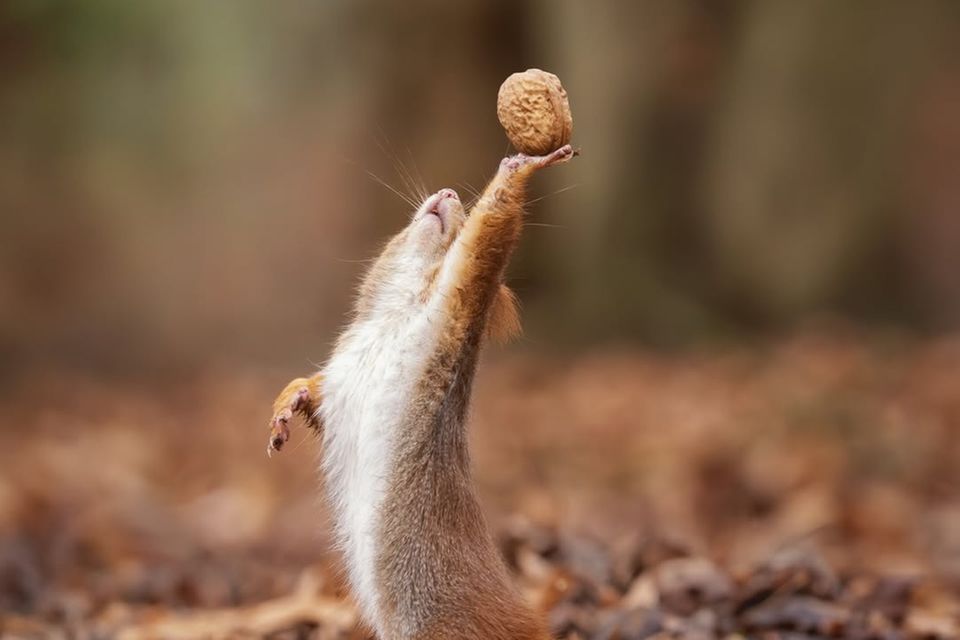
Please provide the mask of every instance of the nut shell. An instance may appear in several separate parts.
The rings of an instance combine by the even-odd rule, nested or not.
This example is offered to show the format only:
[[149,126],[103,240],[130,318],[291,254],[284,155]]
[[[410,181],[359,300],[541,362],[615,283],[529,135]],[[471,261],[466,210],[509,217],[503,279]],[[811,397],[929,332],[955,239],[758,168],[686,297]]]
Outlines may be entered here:
[[514,73],[503,82],[498,93],[497,110],[498,118],[513,146],[523,153],[531,155],[545,155],[568,143],[572,133],[572,117],[566,92],[556,75],[537,69],[530,69],[523,72]]

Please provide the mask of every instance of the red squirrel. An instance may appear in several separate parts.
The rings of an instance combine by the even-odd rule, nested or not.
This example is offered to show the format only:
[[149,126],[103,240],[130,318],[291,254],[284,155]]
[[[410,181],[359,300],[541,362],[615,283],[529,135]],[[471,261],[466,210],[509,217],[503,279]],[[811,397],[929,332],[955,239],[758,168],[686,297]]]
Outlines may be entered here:
[[496,174],[467,216],[456,192],[445,188],[428,197],[413,215],[409,224],[388,243],[359,286],[353,319],[340,336],[329,359],[316,375],[291,381],[275,400],[268,451],[280,450],[289,437],[289,420],[298,413],[321,435],[321,466],[350,585],[364,621],[384,640],[498,639],[509,640],[545,640],[550,637],[543,621],[521,598],[489,533],[472,485],[465,419],[478,356],[484,337],[506,338],[520,331],[515,297],[503,282],[505,269],[521,233],[526,185],[536,170],[571,160],[575,151],[568,145],[544,156],[517,155],[503,159]]

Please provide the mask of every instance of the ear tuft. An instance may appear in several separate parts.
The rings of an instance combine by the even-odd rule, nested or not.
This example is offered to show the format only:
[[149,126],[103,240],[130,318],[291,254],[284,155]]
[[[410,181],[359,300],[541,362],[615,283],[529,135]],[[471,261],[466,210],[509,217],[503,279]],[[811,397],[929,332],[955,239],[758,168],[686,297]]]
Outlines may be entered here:
[[501,344],[507,343],[521,334],[521,327],[517,297],[506,285],[501,284],[496,293],[490,310],[485,333],[485,337]]

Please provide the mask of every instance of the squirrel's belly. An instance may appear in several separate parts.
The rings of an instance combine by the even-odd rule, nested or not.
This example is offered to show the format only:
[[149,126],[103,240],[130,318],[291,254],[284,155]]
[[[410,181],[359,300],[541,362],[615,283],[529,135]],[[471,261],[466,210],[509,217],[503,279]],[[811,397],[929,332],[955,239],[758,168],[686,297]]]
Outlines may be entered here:
[[337,539],[342,549],[352,589],[366,621],[373,623],[380,620],[375,569],[378,547],[378,515],[389,485],[397,429],[404,417],[417,381],[422,375],[436,342],[431,335],[430,323],[413,319],[407,326],[393,327],[375,326],[351,328],[324,369],[324,399],[322,408],[324,427],[323,453],[321,465],[336,524]]

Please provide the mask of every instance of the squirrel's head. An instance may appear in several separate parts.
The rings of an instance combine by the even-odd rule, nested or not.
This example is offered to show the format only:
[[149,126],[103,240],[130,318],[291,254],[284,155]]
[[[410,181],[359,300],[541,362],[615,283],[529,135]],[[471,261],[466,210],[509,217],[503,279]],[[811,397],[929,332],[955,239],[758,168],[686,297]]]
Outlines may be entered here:
[[413,214],[410,224],[396,238],[402,246],[402,251],[407,251],[428,261],[440,262],[463,225],[465,218],[465,213],[457,192],[452,189],[444,188],[429,196]]
[[380,306],[404,308],[417,299],[425,299],[438,274],[444,258],[464,224],[466,215],[458,194],[453,189],[445,188],[429,196],[414,212],[408,225],[390,240],[368,273],[359,293],[358,308],[362,310]]

